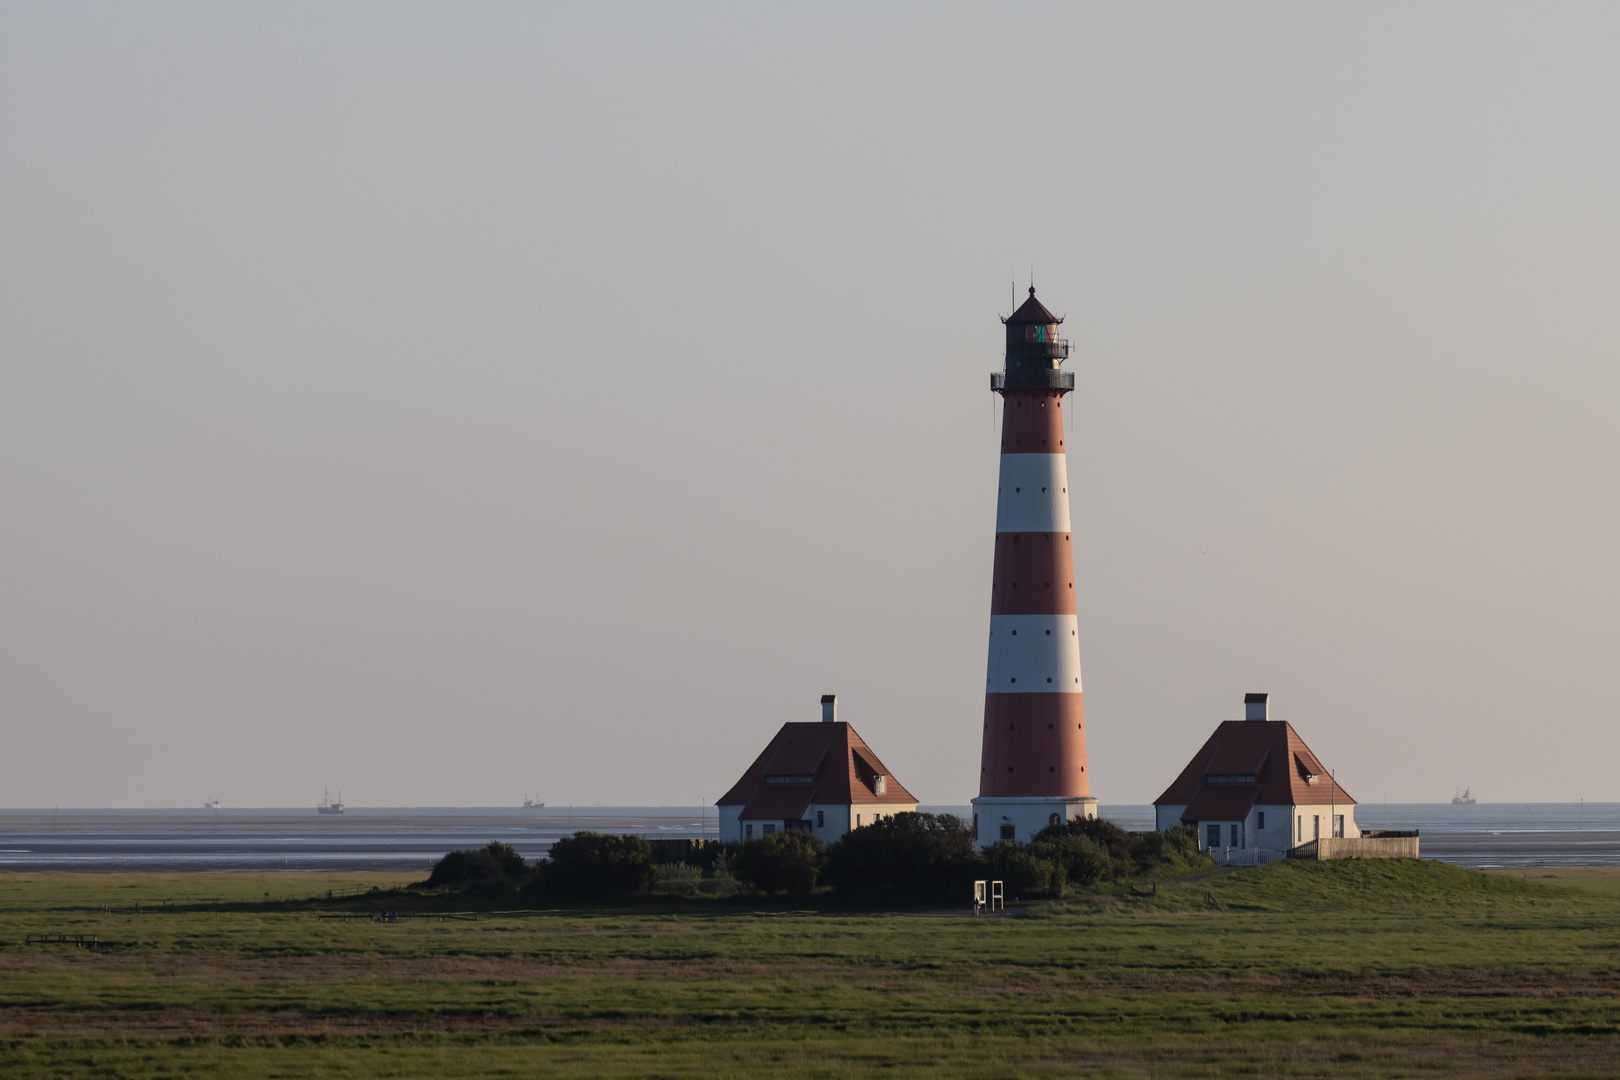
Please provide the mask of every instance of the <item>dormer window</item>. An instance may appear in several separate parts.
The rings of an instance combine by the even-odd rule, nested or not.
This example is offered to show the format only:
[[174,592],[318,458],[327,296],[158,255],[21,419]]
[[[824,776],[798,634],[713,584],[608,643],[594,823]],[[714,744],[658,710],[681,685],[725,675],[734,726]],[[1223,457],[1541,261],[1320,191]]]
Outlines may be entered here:
[[799,774],[766,775],[763,781],[767,784],[809,784],[815,781],[812,775]]
[[1256,774],[1210,774],[1205,777],[1206,783],[1215,784],[1250,784],[1258,782]]

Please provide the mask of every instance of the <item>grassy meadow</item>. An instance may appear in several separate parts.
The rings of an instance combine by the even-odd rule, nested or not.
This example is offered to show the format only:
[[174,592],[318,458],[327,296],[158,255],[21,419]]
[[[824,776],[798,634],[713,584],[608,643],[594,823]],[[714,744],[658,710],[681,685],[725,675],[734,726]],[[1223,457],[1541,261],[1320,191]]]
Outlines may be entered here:
[[[409,914],[469,912],[466,899],[413,897],[388,891],[405,879],[363,874],[0,874],[0,1075],[7,1077],[588,1077],[1123,1076],[1617,1076],[1620,1061],[1620,876],[1598,872],[1481,874],[1430,862],[1281,863],[1161,885],[1155,896],[1096,894],[1030,906],[1021,917],[977,918],[957,913],[804,911],[743,901],[677,903],[656,898],[612,909],[520,910],[521,901],[491,901],[460,917],[370,922],[379,906]],[[96,933],[101,949],[23,943],[28,933]],[[374,885],[381,891],[326,901],[325,890]]]

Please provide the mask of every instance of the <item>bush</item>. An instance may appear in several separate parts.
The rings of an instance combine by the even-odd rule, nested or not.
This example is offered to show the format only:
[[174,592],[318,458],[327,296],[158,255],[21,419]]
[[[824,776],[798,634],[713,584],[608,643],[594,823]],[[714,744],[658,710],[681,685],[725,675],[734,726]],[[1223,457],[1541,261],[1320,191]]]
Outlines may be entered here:
[[808,893],[814,889],[826,860],[825,847],[819,839],[807,832],[789,831],[746,842],[732,859],[727,860],[730,874],[764,893],[783,892]]
[[462,889],[475,886],[495,890],[520,887],[530,876],[532,871],[510,845],[493,841],[483,848],[450,852],[434,864],[431,874],[425,883],[430,888]]
[[830,848],[825,879],[837,889],[850,891],[889,890],[916,896],[966,896],[974,879],[983,877],[983,862],[976,850],[976,839],[972,827],[955,816],[902,812],[850,832]]
[[651,887],[655,879],[650,844],[640,837],[601,834],[583,831],[555,842],[540,876],[539,887],[545,892],[564,897],[597,898],[643,890]]
[[1014,841],[997,841],[985,850],[990,876],[1002,880],[1005,894],[1010,899],[1044,896],[1060,897],[1066,882],[1066,870],[1059,862],[1037,855],[1034,845],[1026,846]]
[[1029,846],[1030,853],[1063,868],[1066,881],[1082,886],[1090,886],[1102,880],[1117,877],[1119,865],[1109,851],[1084,834],[1070,833],[1046,839],[1035,839]]
[[1191,826],[1176,826],[1171,828],[1137,835],[1132,838],[1132,857],[1139,871],[1147,871],[1162,866],[1202,865],[1210,861],[1208,856],[1200,852],[1196,832]]

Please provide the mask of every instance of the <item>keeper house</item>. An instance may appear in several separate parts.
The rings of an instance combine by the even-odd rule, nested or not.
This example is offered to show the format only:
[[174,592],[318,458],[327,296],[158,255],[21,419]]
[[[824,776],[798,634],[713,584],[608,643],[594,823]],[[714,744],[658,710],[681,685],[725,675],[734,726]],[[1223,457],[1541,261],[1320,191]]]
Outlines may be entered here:
[[1269,720],[1268,694],[1252,693],[1245,696],[1245,720],[1222,722],[1169,788],[1154,802],[1157,829],[1183,824],[1197,828],[1200,849],[1263,849],[1282,853],[1325,838],[1357,839],[1363,833],[1354,821],[1355,800],[1344,791],[1288,722]]
[[851,725],[838,720],[836,695],[822,697],[822,722],[787,722],[733,787],[717,801],[720,840],[745,841],[785,831],[806,831],[831,844],[850,830],[894,814],[917,810],[917,800],[897,780]]

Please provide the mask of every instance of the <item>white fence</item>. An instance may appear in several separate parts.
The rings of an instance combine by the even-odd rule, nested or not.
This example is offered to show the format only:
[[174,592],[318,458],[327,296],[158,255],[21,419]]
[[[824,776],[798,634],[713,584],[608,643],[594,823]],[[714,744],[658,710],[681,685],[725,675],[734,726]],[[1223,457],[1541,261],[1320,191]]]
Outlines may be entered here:
[[1209,849],[1208,853],[1219,865],[1230,866],[1257,866],[1286,858],[1288,854],[1287,850],[1275,849],[1226,847]]

